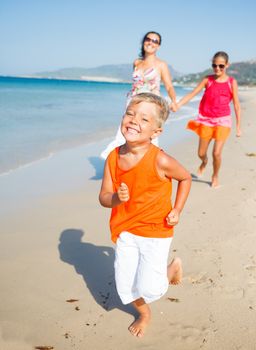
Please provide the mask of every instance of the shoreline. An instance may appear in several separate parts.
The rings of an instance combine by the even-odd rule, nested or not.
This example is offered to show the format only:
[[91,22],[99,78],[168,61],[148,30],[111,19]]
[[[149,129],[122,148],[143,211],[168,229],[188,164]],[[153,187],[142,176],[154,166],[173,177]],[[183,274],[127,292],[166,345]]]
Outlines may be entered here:
[[[242,96],[242,138],[236,138],[233,130],[224,148],[220,178],[221,188],[215,189],[210,188],[211,166],[207,168],[203,179],[193,178],[192,190],[176,230],[170,253],[170,259],[176,256],[182,257],[184,273],[183,284],[171,287],[163,298],[152,304],[152,321],[144,338],[136,339],[129,334],[127,328],[134,318],[134,312],[128,307],[123,307],[117,297],[113,282],[114,246],[111,242],[108,225],[110,210],[100,207],[98,200],[103,164],[97,156],[104,145],[103,139],[95,145],[60,152],[39,163],[0,179],[0,197],[2,201],[0,209],[0,276],[3,281],[0,292],[0,347],[6,350],[31,350],[38,346],[51,346],[56,350],[83,349],[111,350],[115,349],[126,350],[139,348],[158,349],[160,340],[162,350],[202,349],[206,350],[253,349],[256,342],[254,327],[256,320],[256,256],[255,252],[256,238],[255,234],[256,186],[256,157],[246,155],[256,153],[255,139],[256,127],[254,120],[256,100],[254,91],[243,91]],[[175,125],[164,130],[163,148],[194,174],[199,164],[196,154],[198,138],[193,134],[179,143],[170,144],[170,140],[175,136]]]
[[[62,147],[55,150],[51,150],[48,154],[43,155],[40,157],[30,161],[22,163],[22,164],[15,166],[17,167],[10,168],[6,170],[0,171],[0,179],[2,175],[3,176],[7,176],[11,174],[24,168],[31,167],[33,167],[33,165],[38,163],[43,162],[60,153],[62,153],[66,151],[69,151],[78,149],[82,147],[90,147],[93,145],[97,145],[99,136],[99,132],[95,132],[95,135],[91,136],[90,136],[89,140],[83,141],[70,142],[65,145],[67,146],[62,146]],[[104,142],[110,141],[112,139],[113,135],[113,134],[116,130],[117,129],[113,127],[108,129],[101,133],[105,136],[107,135],[108,136],[104,138]]]
[[[100,157],[100,153],[104,150],[113,137],[112,136],[99,141],[94,141],[58,151],[47,157],[39,159],[8,172],[0,174],[0,197],[3,204],[0,213],[0,220],[6,216],[10,216],[14,210],[14,213],[30,205],[30,203],[37,203],[51,195],[55,196],[75,191],[86,184],[88,187],[91,180],[100,180],[103,174],[104,160]],[[160,146],[166,149],[169,147],[174,147],[183,141],[191,139],[191,134],[184,128],[188,118],[179,119],[170,120],[166,126],[165,131],[159,139]],[[173,130],[177,131],[173,134]]]
[[132,81],[120,80],[114,78],[102,77],[91,77],[87,76],[86,78],[79,77],[81,78],[73,78],[57,77],[53,77],[47,76],[49,77],[40,76],[26,75],[10,76],[6,76],[0,75],[0,78],[21,79],[29,79],[34,80],[32,79],[38,80],[57,81],[78,82],[91,83],[89,82],[96,83],[117,84],[132,84]]
[[[124,80],[116,78],[95,76],[82,76],[79,78],[51,77],[49,76],[47,77],[41,76],[25,75],[9,76],[11,75],[4,76],[6,75],[0,75],[0,78],[23,79],[32,79],[41,80],[58,81],[77,82],[94,83],[121,84],[128,85],[132,84],[132,80]],[[174,79],[173,83],[174,87],[177,87],[193,89],[197,84],[197,82],[191,83],[185,84],[187,83],[176,82]],[[244,85],[240,84],[238,88],[239,91],[250,90],[256,90],[256,84],[254,85],[248,85],[244,84]],[[160,86],[164,86],[162,82]]]
[[[51,100],[45,105],[43,101],[36,103],[32,113],[25,105],[24,114],[21,103],[20,112],[17,110],[12,110],[13,116],[13,130],[6,126],[2,131],[2,161],[0,165],[0,173],[6,176],[20,168],[33,165],[33,163],[64,150],[73,148],[92,143],[99,140],[105,139],[109,141],[115,136],[123,111],[121,107],[116,107],[112,110],[110,105],[105,116],[103,108],[96,109],[89,105],[89,111],[82,105],[77,106],[76,100],[71,100],[71,107],[67,112],[66,118],[67,128],[65,128],[65,120],[63,125],[59,124],[61,120],[60,116],[65,105],[65,95],[63,95],[60,105],[55,105]],[[125,100],[125,94],[121,94],[121,90],[125,90],[125,87],[113,85],[115,96],[120,98],[120,103],[115,104],[121,106],[121,101]],[[19,88],[22,91],[24,83],[21,78],[21,82],[7,82],[7,86],[15,86],[17,94],[17,100],[19,97]],[[74,128],[69,128],[71,122],[71,115],[77,111],[77,118],[74,122]],[[82,91],[85,89],[79,85],[79,92],[78,97],[80,102],[83,103]],[[15,127],[18,133],[20,129],[25,130],[21,134],[19,143],[15,133]],[[40,91],[40,84],[32,82],[30,88],[38,87],[37,95]],[[1,120],[7,118],[8,110],[8,103],[7,110],[1,114]],[[50,85],[55,89],[55,83],[46,83],[47,88],[44,87],[47,93]],[[96,92],[98,87],[93,84],[94,98],[97,96]],[[20,114],[24,115],[25,121],[24,125],[18,120],[21,120]],[[48,133],[48,129],[52,122],[53,127],[53,131]],[[108,86],[104,86],[104,90],[108,96]],[[92,89],[89,84],[86,91]],[[180,95],[182,96],[185,91],[181,90]],[[86,112],[84,119],[83,117],[84,108]],[[56,90],[60,89],[57,82]],[[44,123],[41,130],[40,123]],[[31,92],[29,89],[27,98]],[[51,120],[51,112],[54,119]],[[76,127],[76,121],[80,128]],[[27,87],[30,83],[25,82]],[[47,109],[43,112],[44,106]],[[74,87],[72,83],[71,91]],[[26,118],[26,112],[28,115],[27,120]],[[17,117],[17,122],[14,121]],[[33,113],[35,117],[33,120]],[[4,141],[6,136],[6,142]]]
[[[103,144],[103,150],[107,145],[107,144],[113,140],[118,129],[118,125],[110,127],[101,131],[97,130],[92,134],[85,140],[79,140],[75,139],[71,141],[67,142],[63,142],[63,144],[60,148],[53,149],[47,154],[45,154],[30,161],[22,163],[16,166],[10,167],[7,169],[0,169],[0,178],[3,176],[7,176],[19,170],[24,168],[31,167],[35,164],[46,160],[60,153],[67,151],[74,150],[74,153],[78,149],[82,147],[89,147],[95,146],[97,149],[98,139],[102,140]],[[192,111],[191,115],[195,112],[195,108],[191,107],[186,107],[186,113],[182,112],[180,117],[176,117],[175,115],[168,120],[166,124],[167,128],[171,128],[171,123],[180,123],[183,119],[187,120],[189,118],[188,111]],[[163,139],[166,138],[164,134]],[[178,142],[178,139],[175,141]]]

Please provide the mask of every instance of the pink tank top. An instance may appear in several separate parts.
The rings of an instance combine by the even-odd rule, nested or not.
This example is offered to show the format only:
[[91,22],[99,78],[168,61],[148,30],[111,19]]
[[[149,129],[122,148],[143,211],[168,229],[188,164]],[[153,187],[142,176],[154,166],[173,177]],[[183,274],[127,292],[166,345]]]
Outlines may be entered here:
[[233,78],[230,76],[226,82],[218,82],[215,80],[213,75],[208,76],[208,80],[206,88],[203,96],[199,106],[199,114],[203,116],[214,118],[222,117],[231,115],[230,103],[233,97],[232,90],[232,86]]

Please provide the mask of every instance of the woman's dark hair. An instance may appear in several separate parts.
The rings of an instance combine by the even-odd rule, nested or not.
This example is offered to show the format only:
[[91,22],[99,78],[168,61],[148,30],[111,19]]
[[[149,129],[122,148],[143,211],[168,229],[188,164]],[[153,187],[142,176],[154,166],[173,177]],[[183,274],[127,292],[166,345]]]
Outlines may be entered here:
[[146,38],[149,34],[154,34],[158,36],[159,38],[159,45],[161,45],[161,41],[162,41],[161,35],[157,32],[153,31],[150,31],[146,33],[143,38],[141,42],[141,50],[139,56],[140,58],[144,59],[145,57],[144,43]]
[[229,57],[227,53],[222,51],[220,51],[216,53],[215,54],[212,59],[212,61],[215,61],[218,57],[222,57],[225,61],[227,64],[229,60]]

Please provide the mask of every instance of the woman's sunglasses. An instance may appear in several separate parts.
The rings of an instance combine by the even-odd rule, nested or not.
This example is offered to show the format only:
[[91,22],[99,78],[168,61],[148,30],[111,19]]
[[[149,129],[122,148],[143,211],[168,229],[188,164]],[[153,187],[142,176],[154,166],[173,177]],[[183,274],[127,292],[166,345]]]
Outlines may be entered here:
[[218,66],[220,69],[224,69],[225,68],[225,64],[218,64],[220,65],[213,63],[212,66],[212,68],[216,69]]
[[145,42],[152,42],[154,44],[159,45],[159,41],[156,39],[152,39],[148,37],[146,37],[144,41]]

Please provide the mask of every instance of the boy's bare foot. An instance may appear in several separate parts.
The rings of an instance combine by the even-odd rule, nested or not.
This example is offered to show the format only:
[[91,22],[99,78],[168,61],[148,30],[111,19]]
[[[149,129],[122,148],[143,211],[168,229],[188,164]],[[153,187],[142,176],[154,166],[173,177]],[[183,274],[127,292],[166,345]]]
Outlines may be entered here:
[[147,327],[150,321],[150,312],[149,314],[141,315],[140,316],[136,321],[131,324],[129,328],[128,328],[132,335],[135,336],[140,337],[140,338],[144,336],[146,327]]
[[182,267],[182,263],[181,259],[177,257],[178,258],[174,258],[170,264],[168,266],[167,270],[167,274],[169,282],[169,284],[173,284],[175,285],[181,283],[182,277],[182,272],[183,274]]
[[212,177],[211,187],[216,189],[217,188],[219,187],[219,183],[218,178],[219,177],[213,176]]
[[208,161],[208,159],[207,159],[203,161],[202,162],[197,171],[197,175],[199,178],[202,177]]

